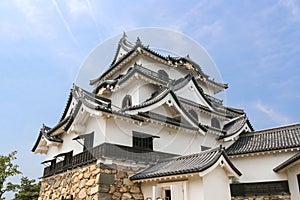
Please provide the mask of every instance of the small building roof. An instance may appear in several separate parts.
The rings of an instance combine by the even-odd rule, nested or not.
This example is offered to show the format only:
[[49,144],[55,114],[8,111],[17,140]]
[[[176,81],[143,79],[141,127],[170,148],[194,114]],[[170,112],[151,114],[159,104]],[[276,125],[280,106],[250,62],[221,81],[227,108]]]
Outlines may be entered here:
[[203,172],[208,169],[214,166],[223,157],[222,163],[226,162],[231,170],[240,177],[241,173],[231,162],[226,154],[225,150],[221,147],[217,148],[201,152],[200,153],[183,156],[162,160],[146,169],[130,177],[131,180],[149,179],[154,178],[186,174]]
[[48,141],[57,143],[61,143],[64,141],[58,136],[51,136],[50,134],[51,128],[43,124],[42,128],[40,130],[39,135],[32,149],[32,152],[36,152],[36,151],[38,148],[40,144],[42,147],[42,144],[40,143],[42,139],[43,138]]
[[279,150],[293,148],[300,148],[300,123],[276,128],[257,131],[249,133],[241,134],[237,141],[230,146],[226,151],[230,155],[235,155],[261,152]]
[[300,152],[296,154],[276,167],[272,170],[275,172],[279,172],[284,170],[291,166],[293,166],[295,164],[300,162]]
[[234,118],[224,125],[223,130],[226,134],[222,135],[217,139],[226,141],[234,139],[234,138],[239,136],[243,131],[247,132],[252,131],[254,130],[247,117],[246,114],[241,115],[241,116]]

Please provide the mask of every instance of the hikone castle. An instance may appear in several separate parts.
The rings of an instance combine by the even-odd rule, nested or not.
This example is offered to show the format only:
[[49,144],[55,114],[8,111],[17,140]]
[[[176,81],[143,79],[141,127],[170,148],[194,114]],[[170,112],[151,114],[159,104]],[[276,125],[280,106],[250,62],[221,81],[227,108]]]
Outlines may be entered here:
[[115,55],[108,69],[103,74],[95,74],[89,82],[93,89],[88,91],[76,85],[72,87],[62,116],[54,127],[42,126],[32,150],[35,153],[45,154],[44,171],[41,180],[40,200],[56,199],[60,200],[73,199],[100,200],[118,199],[153,200],[159,199],[170,200],[238,200],[242,199],[253,200],[299,200],[300,168],[300,124],[296,124],[262,130],[254,130],[244,110],[225,106],[222,100],[215,98],[217,94],[227,89],[228,85],[214,80],[204,72],[200,63],[194,61],[191,56],[166,56],[143,44],[139,38],[134,42],[128,40],[125,33],[119,41]]

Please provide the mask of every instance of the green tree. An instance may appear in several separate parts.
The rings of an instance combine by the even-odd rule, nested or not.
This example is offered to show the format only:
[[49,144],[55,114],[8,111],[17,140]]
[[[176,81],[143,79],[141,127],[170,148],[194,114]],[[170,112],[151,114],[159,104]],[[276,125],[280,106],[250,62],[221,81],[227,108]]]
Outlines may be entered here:
[[12,200],[37,200],[39,196],[40,187],[40,183],[35,183],[35,180],[33,179],[31,180],[27,178],[29,177],[22,177],[21,179],[21,183],[19,186],[18,192],[16,193],[14,199]]
[[13,164],[12,161],[16,159],[16,157],[17,151],[14,151],[7,155],[0,155],[0,200],[4,199],[3,195],[4,195],[5,192],[14,191],[15,191],[18,189],[18,185],[13,183],[9,182],[5,184],[5,183],[7,179],[8,178],[22,173],[18,170],[19,165]]

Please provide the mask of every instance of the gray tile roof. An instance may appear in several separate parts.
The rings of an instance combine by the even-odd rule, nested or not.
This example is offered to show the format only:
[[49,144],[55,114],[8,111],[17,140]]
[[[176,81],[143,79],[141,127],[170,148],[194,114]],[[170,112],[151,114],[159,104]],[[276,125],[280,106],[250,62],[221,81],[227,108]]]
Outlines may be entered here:
[[219,137],[219,139],[223,139],[232,136],[242,130],[245,124],[248,124],[248,126],[251,130],[252,131],[254,130],[246,115],[247,114],[244,114],[234,119],[228,123],[224,125],[223,130],[226,134],[222,136]]
[[300,160],[300,152],[296,154],[284,162],[282,163],[278,166],[273,169],[274,172],[280,172],[278,171],[282,170],[292,164]]
[[295,148],[300,147],[300,122],[299,124],[295,124],[282,127],[275,128],[258,131],[253,132],[240,135],[239,139],[235,143],[229,147],[226,151],[228,155],[234,155],[260,152],[278,150],[284,149]]
[[32,149],[32,152],[34,152],[38,146],[40,141],[42,138],[43,135],[47,140],[54,142],[62,143],[64,141],[58,136],[53,136],[49,135],[51,134],[51,128],[43,124],[42,128],[40,130],[39,135]]
[[209,150],[205,151],[195,154],[185,156],[181,156],[173,158],[162,160],[146,169],[130,177],[131,180],[135,180],[151,178],[167,176],[184,174],[197,172],[201,172],[207,169],[216,163],[219,158],[223,155],[226,160],[230,166],[237,174],[242,175],[233,165],[228,158],[223,148],[216,148]]

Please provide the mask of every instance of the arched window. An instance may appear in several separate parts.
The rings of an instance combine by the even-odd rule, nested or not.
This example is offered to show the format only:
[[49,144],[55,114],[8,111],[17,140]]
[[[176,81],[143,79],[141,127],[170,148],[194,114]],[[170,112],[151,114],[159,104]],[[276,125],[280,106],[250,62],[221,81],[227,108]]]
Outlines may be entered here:
[[193,110],[190,110],[188,111],[193,118],[198,121],[198,117],[197,113]]
[[221,129],[220,123],[218,119],[214,118],[212,118],[211,121],[211,126],[218,129]]
[[126,95],[123,99],[122,104],[122,108],[130,107],[132,104],[132,97],[130,95]]
[[158,73],[161,78],[169,78],[169,77],[168,73],[164,70],[158,70]]

